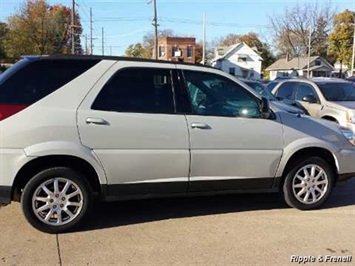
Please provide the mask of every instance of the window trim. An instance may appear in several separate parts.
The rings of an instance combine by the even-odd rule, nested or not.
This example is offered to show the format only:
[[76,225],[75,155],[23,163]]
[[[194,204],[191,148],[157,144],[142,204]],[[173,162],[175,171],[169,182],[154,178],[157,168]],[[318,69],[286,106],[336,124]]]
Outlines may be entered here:
[[[128,67],[123,67],[119,69],[114,73],[111,76],[104,84],[99,90],[88,108],[92,111],[110,112],[121,113],[126,113],[147,114],[157,114],[170,115],[174,115],[178,114],[177,109],[176,93],[175,92],[176,85],[175,85],[173,76],[175,69],[173,68],[163,68],[156,66],[158,67],[134,66],[126,66]],[[172,93],[173,99],[174,109],[172,113],[152,112],[135,112],[108,110],[102,110],[94,109],[93,106],[102,91],[106,85],[112,81],[116,75],[117,75],[121,72],[128,69],[153,69],[164,70],[168,70],[170,74],[171,84]]]

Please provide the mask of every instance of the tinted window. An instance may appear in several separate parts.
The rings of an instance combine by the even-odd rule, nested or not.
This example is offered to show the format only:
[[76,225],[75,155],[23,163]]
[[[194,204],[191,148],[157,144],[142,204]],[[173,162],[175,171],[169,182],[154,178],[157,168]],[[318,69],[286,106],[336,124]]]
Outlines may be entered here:
[[306,96],[314,96],[315,99],[317,99],[317,96],[312,86],[309,85],[304,83],[301,83],[298,88],[297,91],[296,96],[296,100],[304,100],[302,99]]
[[245,83],[258,93],[264,97],[265,97],[270,100],[275,100],[274,94],[273,96],[269,91],[267,91],[261,83],[253,81],[245,81]]
[[317,83],[325,98],[329,101],[355,101],[355,84],[346,82],[329,82],[327,83]]
[[279,82],[275,81],[271,82],[269,82],[266,87],[266,90],[271,93],[271,92],[274,88]]
[[26,59],[13,68],[18,71],[9,70],[8,74],[1,79],[0,84],[0,104],[17,104],[28,105],[32,104],[53,92],[74,79],[86,71],[97,63],[97,60],[36,60],[26,64]]
[[291,99],[295,88],[298,83],[294,82],[285,82],[278,88],[276,93],[274,94],[278,97],[280,97],[286,99]]
[[184,71],[185,78],[188,91],[194,114],[202,115],[223,116],[233,116],[256,117],[260,117],[258,99],[255,98],[242,87],[238,84],[221,76],[209,73],[192,71]]
[[128,68],[119,71],[113,76],[103,88],[99,94],[91,109],[107,111],[128,112],[157,113],[175,113],[173,94],[171,71],[167,69],[143,68]]

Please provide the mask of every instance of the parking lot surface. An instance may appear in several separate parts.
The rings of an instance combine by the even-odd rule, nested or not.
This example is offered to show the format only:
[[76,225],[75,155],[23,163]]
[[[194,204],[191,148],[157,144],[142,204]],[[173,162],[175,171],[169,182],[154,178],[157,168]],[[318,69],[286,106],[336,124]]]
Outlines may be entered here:
[[[0,265],[179,265],[299,265],[290,261],[292,255],[299,256],[314,256],[317,260],[318,256],[352,256],[352,262],[338,263],[342,265],[354,265],[355,245],[355,178],[339,185],[328,202],[321,210],[309,211],[300,211],[286,207],[277,194],[248,194],[172,199],[163,199],[97,204],[85,226],[76,232],[58,235],[44,234],[34,229],[24,220],[19,203],[0,208]],[[335,265],[330,262],[320,263],[316,260],[315,265]]]

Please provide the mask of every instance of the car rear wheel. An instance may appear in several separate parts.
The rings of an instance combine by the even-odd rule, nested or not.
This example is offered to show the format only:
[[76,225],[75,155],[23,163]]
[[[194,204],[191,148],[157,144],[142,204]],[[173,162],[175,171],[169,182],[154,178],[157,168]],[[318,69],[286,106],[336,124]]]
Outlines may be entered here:
[[318,157],[313,157],[297,162],[291,169],[286,176],[283,186],[283,192],[284,198],[287,204],[292,207],[303,210],[315,209],[322,205],[329,197],[333,188],[334,182],[334,172],[326,161]]
[[25,187],[22,195],[21,202],[24,215],[30,224],[41,231],[49,233],[59,233],[69,231],[81,224],[89,209],[92,201],[92,195],[90,186],[82,174],[72,169],[65,167],[55,167],[40,172],[31,179]]

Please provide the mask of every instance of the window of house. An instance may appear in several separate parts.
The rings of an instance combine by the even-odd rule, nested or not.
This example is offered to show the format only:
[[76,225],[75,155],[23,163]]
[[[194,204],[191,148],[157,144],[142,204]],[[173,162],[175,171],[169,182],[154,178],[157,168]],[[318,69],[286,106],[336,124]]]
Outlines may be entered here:
[[247,55],[242,55],[242,54],[238,56],[238,62],[246,62],[247,60]]
[[229,68],[229,74],[230,74],[234,76],[235,76],[235,68],[233,67],[234,68]]
[[315,62],[315,66],[320,66],[321,64],[321,60],[317,59]]
[[192,58],[193,56],[193,47],[191,46],[187,46],[187,56],[188,58]]
[[178,47],[176,46],[172,46],[172,57],[175,57],[175,53],[178,51]]
[[92,109],[106,111],[145,113],[174,113],[175,109],[174,105],[172,83],[171,72],[169,69],[147,68],[125,68],[127,69],[120,70],[111,78],[103,88],[92,106]]
[[166,53],[166,49],[165,46],[159,46],[159,57],[164,57]]

